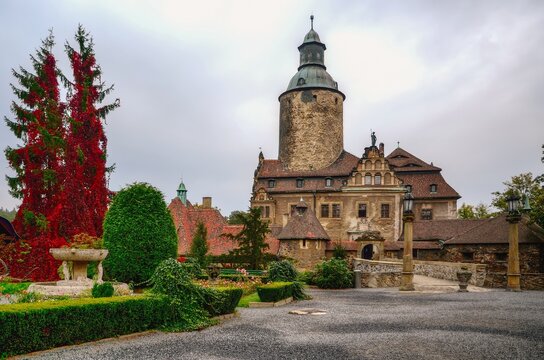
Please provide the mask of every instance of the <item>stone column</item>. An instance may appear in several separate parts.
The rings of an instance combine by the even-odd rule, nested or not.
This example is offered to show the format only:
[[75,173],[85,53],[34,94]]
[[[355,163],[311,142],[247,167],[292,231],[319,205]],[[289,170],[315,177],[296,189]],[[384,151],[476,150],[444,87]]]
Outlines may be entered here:
[[519,221],[521,220],[521,216],[517,214],[507,215],[507,220],[509,223],[509,249],[508,262],[507,285],[507,291],[521,291],[520,284],[520,275],[519,252],[519,242],[518,233]]
[[404,244],[403,263],[403,267],[400,290],[403,291],[411,291],[415,290],[413,283],[413,265],[412,252],[413,230],[413,223],[414,217],[413,213],[406,213],[403,215],[404,231]]

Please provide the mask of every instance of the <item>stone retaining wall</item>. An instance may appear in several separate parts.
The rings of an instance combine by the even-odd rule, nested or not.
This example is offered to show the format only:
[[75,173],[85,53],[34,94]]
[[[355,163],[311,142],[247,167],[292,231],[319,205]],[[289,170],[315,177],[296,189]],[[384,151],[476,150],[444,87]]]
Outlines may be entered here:
[[[362,271],[361,282],[362,287],[391,287],[400,286],[400,276],[402,272],[402,260],[380,261],[376,261],[361,259],[354,259],[354,269]],[[466,266],[473,274],[469,284],[477,286],[484,286],[486,279],[486,265],[469,263],[458,263],[414,260],[414,274],[427,276],[439,279],[451,280],[457,282],[457,271]],[[368,286],[373,284],[377,286]]]
[[[522,290],[544,290],[544,273],[521,273],[520,284]],[[507,277],[506,273],[500,272],[502,273],[487,273],[484,286],[492,288],[507,288]]]

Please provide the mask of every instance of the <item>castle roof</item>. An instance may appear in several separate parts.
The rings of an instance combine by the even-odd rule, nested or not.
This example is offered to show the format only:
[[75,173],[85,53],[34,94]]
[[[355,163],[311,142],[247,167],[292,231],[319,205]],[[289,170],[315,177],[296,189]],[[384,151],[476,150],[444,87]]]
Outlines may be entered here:
[[312,210],[307,205],[302,199],[296,206],[295,211],[291,216],[285,227],[280,232],[277,237],[280,240],[331,240],[327,234]]
[[398,147],[385,158],[388,160],[389,164],[394,170],[396,172],[409,172],[432,171],[441,171],[441,169],[418,158],[412,154],[402,148]]
[[[222,235],[227,234],[237,235],[242,229],[243,225],[229,225],[225,219],[217,209],[213,208],[205,208],[193,206],[188,200],[186,205],[177,197],[171,201],[168,207],[173,219],[178,237],[178,254],[189,254],[194,233],[199,222],[203,223],[207,230],[208,255],[214,255],[226,254],[231,250],[238,248],[237,242]],[[275,237],[269,234],[265,240],[269,245],[268,252],[276,254],[279,248],[279,242]]]
[[289,170],[278,160],[272,160],[264,159],[258,173],[258,178],[287,178],[320,177],[329,177],[349,176],[353,169],[357,165],[359,158],[344,150],[343,150],[339,157],[330,165],[324,168],[317,170]]

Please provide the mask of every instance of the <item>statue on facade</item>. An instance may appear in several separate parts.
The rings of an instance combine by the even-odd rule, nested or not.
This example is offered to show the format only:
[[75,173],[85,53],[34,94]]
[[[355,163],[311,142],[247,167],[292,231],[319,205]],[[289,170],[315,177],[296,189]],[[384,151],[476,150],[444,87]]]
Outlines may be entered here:
[[375,136],[375,132],[373,132],[371,133],[372,147],[375,147],[377,139],[376,134]]

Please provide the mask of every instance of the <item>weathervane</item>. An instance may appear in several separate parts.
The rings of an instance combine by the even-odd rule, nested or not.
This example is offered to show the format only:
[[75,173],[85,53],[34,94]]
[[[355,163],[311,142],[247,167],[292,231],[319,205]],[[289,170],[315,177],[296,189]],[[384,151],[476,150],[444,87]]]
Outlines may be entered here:
[[311,23],[311,28],[313,31],[313,24],[314,16],[313,13],[310,17]]

